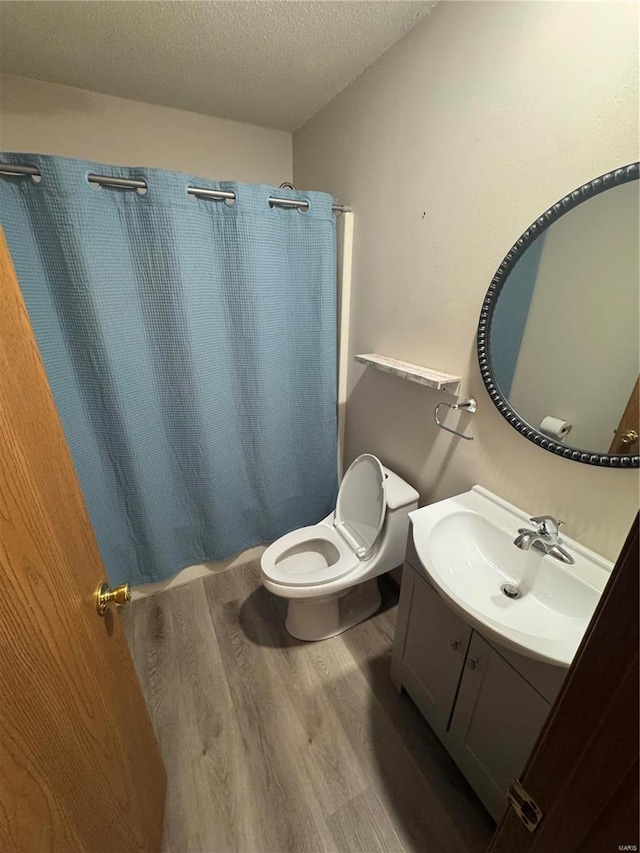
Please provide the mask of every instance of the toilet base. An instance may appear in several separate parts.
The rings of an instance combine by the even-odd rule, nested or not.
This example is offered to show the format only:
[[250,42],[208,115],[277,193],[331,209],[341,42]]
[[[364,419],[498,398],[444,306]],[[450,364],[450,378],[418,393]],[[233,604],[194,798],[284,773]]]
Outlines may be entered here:
[[343,632],[368,618],[378,610],[381,604],[381,597],[376,577],[332,595],[309,598],[289,599],[285,627],[288,633],[295,638],[306,641],[316,641],[330,638]]

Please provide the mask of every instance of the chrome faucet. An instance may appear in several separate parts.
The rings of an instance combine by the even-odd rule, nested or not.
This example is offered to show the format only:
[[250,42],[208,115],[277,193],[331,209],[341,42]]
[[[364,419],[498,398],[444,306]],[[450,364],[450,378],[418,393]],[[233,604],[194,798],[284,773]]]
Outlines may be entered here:
[[568,551],[562,546],[558,530],[563,523],[547,515],[529,518],[531,523],[537,525],[537,529],[520,528],[514,542],[517,547],[523,550],[528,550],[533,547],[566,564],[574,564],[574,559]]

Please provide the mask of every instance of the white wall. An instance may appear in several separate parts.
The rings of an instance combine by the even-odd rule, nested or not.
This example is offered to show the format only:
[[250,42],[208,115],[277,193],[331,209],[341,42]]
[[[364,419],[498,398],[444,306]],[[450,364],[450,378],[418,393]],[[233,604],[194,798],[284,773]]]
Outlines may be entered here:
[[546,233],[538,267],[535,285],[508,400],[528,423],[538,426],[546,414],[569,421],[573,426],[565,444],[606,454],[638,377],[639,363],[639,182],[632,182],[614,188],[585,202],[557,221]]
[[433,406],[444,397],[419,386],[351,363],[347,421],[347,461],[366,449],[375,453],[420,489],[423,501],[439,500],[480,483],[526,510],[551,513],[565,520],[567,534],[614,559],[638,507],[638,476],[636,471],[604,470],[554,457],[517,434],[497,412],[485,391],[476,362],[475,335],[482,299],[500,261],[519,235],[540,213],[569,191],[613,167],[638,159],[638,10],[632,3],[445,2],[294,135],[294,182],[300,186],[326,190],[356,209],[351,351],[382,353],[464,376],[463,394],[476,396],[480,407],[476,416],[449,414],[446,424],[462,426],[476,438],[467,443],[434,428]]
[[209,116],[96,93],[61,85],[5,75],[0,78],[0,149],[73,157],[118,165],[140,165],[190,173],[214,180],[234,180],[275,185],[291,180],[292,165],[291,134],[285,131],[263,128]]

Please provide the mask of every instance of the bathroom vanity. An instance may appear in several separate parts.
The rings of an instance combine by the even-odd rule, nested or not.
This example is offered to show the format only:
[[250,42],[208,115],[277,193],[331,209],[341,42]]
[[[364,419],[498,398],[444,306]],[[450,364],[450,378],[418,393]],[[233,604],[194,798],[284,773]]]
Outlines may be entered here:
[[[414,512],[404,566],[397,626],[390,675],[397,689],[407,691],[495,820],[500,821],[507,804],[506,792],[511,782],[519,776],[563,683],[568,667],[606,580],[610,565],[596,555],[589,584],[559,565],[557,570],[549,556],[520,554],[510,537],[510,523],[516,532],[520,511],[483,489],[476,487],[468,493]],[[527,633],[527,607],[536,607],[535,598],[546,610],[556,609],[547,632],[539,638]],[[521,601],[511,601],[500,593],[500,581],[509,579],[524,591]],[[586,560],[592,553],[573,542],[580,571],[586,571]],[[584,624],[569,641],[562,633],[564,622]],[[513,559],[505,573],[498,566],[512,557],[504,541],[513,549]],[[462,575],[460,597],[455,594],[455,573]],[[438,537],[444,529],[448,550],[439,547]],[[561,588],[566,579],[570,576],[567,599]],[[583,611],[567,612],[572,603]],[[483,576],[484,563],[489,567]]]
[[398,689],[406,689],[496,821],[500,820],[506,806],[506,791],[510,782],[520,773],[564,680],[567,669],[538,662],[493,645],[455,613],[430,584],[413,548],[409,547],[403,573],[398,625],[394,647],[392,678]]

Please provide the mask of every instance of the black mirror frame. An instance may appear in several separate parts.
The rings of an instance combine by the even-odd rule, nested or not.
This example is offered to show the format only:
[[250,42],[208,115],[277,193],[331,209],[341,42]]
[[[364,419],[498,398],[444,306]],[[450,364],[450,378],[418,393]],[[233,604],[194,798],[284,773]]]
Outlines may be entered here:
[[507,254],[493,277],[482,306],[477,335],[477,350],[481,374],[488,393],[498,410],[511,426],[539,447],[567,459],[603,467],[631,469],[640,467],[640,455],[618,455],[593,453],[558,443],[524,421],[511,406],[494,381],[489,348],[489,338],[496,302],[514,266],[532,242],[562,216],[581,203],[613,187],[638,179],[640,175],[640,162],[635,162],[600,176],[580,187],[553,205],[526,230]]

